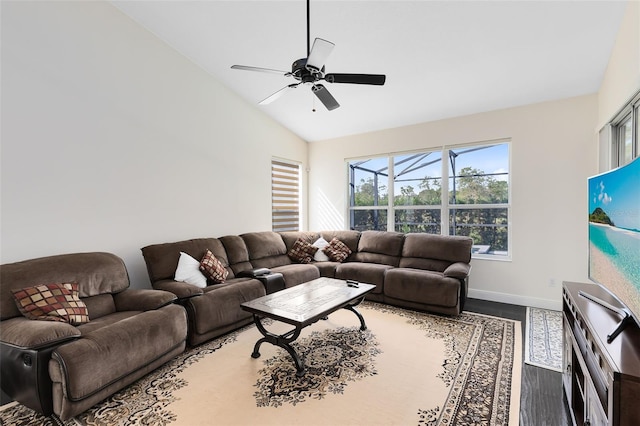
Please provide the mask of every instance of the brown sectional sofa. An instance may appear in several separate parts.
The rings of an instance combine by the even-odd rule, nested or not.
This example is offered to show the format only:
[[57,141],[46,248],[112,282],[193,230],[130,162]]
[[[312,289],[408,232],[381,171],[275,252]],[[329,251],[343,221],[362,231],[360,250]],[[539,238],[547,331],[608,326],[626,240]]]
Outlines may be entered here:
[[[228,237],[196,239],[172,243],[152,245],[142,249],[152,286],[156,289],[169,291],[175,294],[188,312],[188,343],[194,346],[226,333],[250,322],[252,317],[240,309],[240,303],[266,295],[264,287],[259,280],[235,276],[236,272],[251,269],[244,240],[236,235]],[[207,286],[203,289],[183,282],[175,281],[174,276],[180,253],[184,252],[198,259],[202,258],[206,250],[210,250],[218,260],[222,262],[229,274],[224,283]],[[229,256],[223,243],[229,248]]]
[[[184,308],[174,303],[176,297],[173,293],[148,289],[130,289],[128,273],[122,260],[111,253],[77,253],[40,258],[2,265],[0,272],[0,367],[2,390],[9,396],[26,406],[46,415],[55,414],[60,420],[66,420],[82,412],[145,375],[184,351],[187,337],[187,317]],[[27,319],[18,309],[12,290],[28,288],[41,285],[61,285],[65,283],[78,284],[78,297],[86,306],[89,321],[77,325],[67,322]]]
[[[376,284],[375,290],[367,295],[367,299],[409,308],[453,315],[460,314],[466,301],[472,242],[470,238],[374,231],[324,231],[320,232],[258,232],[153,245],[141,248],[154,290],[130,289],[128,274],[121,259],[110,253],[82,253],[53,256],[2,265],[0,273],[0,357],[2,390],[10,397],[39,412],[66,420],[82,412],[183,352],[187,344],[197,345],[251,322],[252,316],[240,308],[240,304],[266,294],[264,280],[252,278],[250,272],[258,268],[267,268],[289,288],[322,276]],[[89,322],[78,325],[63,322],[30,320],[22,315],[15,304],[12,290],[41,284],[77,282],[79,299],[86,305]],[[174,279],[181,251],[201,260],[207,250],[211,251],[229,273],[224,282],[200,288]],[[337,238],[352,251],[343,262],[326,261],[303,264],[294,262],[288,254],[299,238],[311,244],[321,237],[328,241]]]
[[[189,345],[196,345],[251,322],[252,316],[239,308],[240,303],[265,295],[265,288],[260,280],[241,276],[256,268],[268,268],[274,273],[282,273],[286,287],[291,287],[322,276],[360,281],[376,285],[376,289],[367,295],[367,300],[382,302],[398,306],[456,316],[463,310],[466,298],[471,255],[472,240],[467,237],[444,236],[428,234],[405,234],[394,232],[368,231],[324,231],[320,232],[256,232],[233,236],[199,239],[146,246],[142,250],[153,288],[174,292],[187,310],[189,321]],[[197,259],[201,259],[208,248],[230,273],[224,283],[200,288],[173,279],[181,250]],[[353,252],[342,262],[314,262],[307,264],[296,263],[287,254],[298,238],[312,244],[321,237],[328,241],[336,237]]]

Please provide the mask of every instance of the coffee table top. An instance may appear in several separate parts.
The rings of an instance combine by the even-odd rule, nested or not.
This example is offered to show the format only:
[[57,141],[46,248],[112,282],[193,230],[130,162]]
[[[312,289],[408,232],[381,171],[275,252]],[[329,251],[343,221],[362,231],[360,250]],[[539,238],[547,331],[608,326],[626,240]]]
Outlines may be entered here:
[[241,304],[242,309],[256,314],[261,315],[291,324],[305,326],[327,315],[372,291],[376,286],[359,282],[359,287],[350,287],[345,280],[341,280],[323,277]]

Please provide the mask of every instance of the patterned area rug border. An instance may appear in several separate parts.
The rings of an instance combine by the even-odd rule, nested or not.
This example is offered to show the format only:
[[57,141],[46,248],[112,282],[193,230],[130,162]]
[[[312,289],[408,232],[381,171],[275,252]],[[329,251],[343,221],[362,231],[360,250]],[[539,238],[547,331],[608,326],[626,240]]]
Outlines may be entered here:
[[562,312],[558,311],[531,307],[527,307],[526,315],[525,342],[525,363],[531,365],[552,370],[558,372],[562,372]]
[[[435,407],[416,407],[415,423],[428,426],[462,424],[518,425],[520,385],[521,343],[519,322],[480,314],[465,313],[453,318],[422,313],[366,301],[362,306],[367,309],[398,315],[424,332],[426,336],[443,340],[447,349],[447,358],[443,361],[440,379],[450,387],[444,405]],[[64,426],[134,425],[151,424],[158,425],[181,424],[169,406],[176,400],[173,392],[190,385],[178,375],[205,357],[236,341],[240,334],[254,327],[250,325],[222,337],[189,350],[76,418],[64,422]],[[19,404],[11,403],[0,408],[0,425],[55,425],[52,419],[46,418]],[[336,382],[340,393],[353,377],[376,374],[375,365],[370,365],[366,374],[349,374],[347,380]],[[259,385],[255,397],[264,405],[282,405],[284,391],[277,395],[279,399],[274,403],[261,394]],[[268,368],[281,364],[287,366],[292,362],[285,357],[279,361],[275,358],[267,361],[263,372],[277,376]],[[369,337],[371,343],[362,347],[374,357],[379,352],[373,335]],[[313,389],[308,398],[324,398],[317,389]],[[300,342],[309,346],[309,351],[313,351],[312,336]],[[338,329],[335,334],[348,334],[348,330]],[[452,332],[466,336],[461,339],[454,338]]]

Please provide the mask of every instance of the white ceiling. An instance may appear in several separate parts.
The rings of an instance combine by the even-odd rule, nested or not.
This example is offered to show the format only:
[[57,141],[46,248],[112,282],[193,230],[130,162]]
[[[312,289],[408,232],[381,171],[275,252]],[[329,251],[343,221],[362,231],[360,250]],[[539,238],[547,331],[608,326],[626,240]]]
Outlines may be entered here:
[[[326,73],[379,73],[388,76],[385,86],[372,86],[324,83],[342,107],[330,112],[316,99],[308,86],[301,86],[272,103],[258,108],[309,142],[573,96],[594,93],[599,89],[627,2],[611,1],[341,1],[311,0],[311,40],[318,36],[336,44],[326,63]],[[233,63],[289,71],[293,60],[306,57],[306,4],[304,0],[274,1],[237,1],[112,1],[116,7],[210,73],[253,105],[295,80],[279,75],[229,69]]]

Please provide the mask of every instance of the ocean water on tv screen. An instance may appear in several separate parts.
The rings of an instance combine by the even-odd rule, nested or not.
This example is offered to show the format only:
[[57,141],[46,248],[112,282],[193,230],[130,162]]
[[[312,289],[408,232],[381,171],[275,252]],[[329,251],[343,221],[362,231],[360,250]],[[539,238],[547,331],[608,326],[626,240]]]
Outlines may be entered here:
[[[627,231],[608,226],[603,226],[590,223],[590,242],[606,256],[613,264],[612,266],[619,272],[629,285],[634,286],[640,293],[640,232]],[[596,271],[594,273],[600,272],[605,274],[605,271]],[[606,283],[606,277],[601,277]]]

